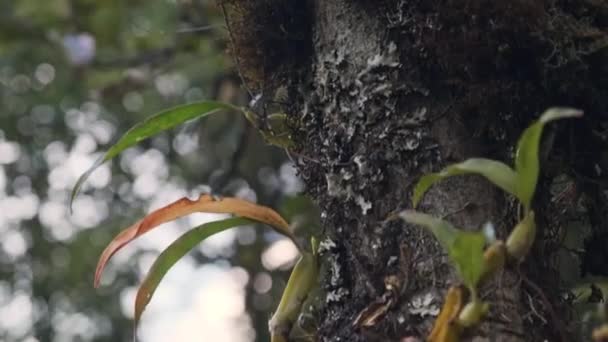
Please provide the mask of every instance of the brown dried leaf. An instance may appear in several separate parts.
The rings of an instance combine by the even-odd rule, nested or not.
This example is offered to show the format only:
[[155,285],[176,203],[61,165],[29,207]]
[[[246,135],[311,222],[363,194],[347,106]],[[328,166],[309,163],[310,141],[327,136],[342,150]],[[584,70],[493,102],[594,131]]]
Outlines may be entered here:
[[228,213],[255,220],[269,225],[274,228],[277,232],[290,238],[295,244],[295,237],[289,229],[289,224],[275,211],[270,208],[253,203],[245,200],[234,198],[218,198],[205,194],[199,196],[198,200],[191,200],[185,197],[170,204],[154,211],[143,218],[117,235],[104,250],[99,260],[95,273],[94,286],[98,286],[102,272],[110,258],[125,245],[154,228],[162,224],[196,212],[215,213]]
[[458,286],[451,286],[447,292],[444,304],[439,315],[436,319],[432,330],[427,339],[428,342],[456,342],[459,340],[460,328],[455,322],[463,305],[463,288]]
[[393,306],[398,299],[399,293],[401,289],[401,280],[395,275],[390,275],[384,278],[385,288],[385,293],[370,304],[360,312],[352,324],[353,327],[359,328],[363,327],[367,328],[375,326],[378,322],[382,320],[385,315]]

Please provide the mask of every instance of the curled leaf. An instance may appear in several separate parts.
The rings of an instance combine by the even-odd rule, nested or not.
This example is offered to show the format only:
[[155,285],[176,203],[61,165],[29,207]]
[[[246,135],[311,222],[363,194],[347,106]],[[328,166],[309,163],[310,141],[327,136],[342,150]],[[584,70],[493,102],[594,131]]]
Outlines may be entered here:
[[288,237],[295,243],[296,239],[289,229],[289,224],[275,211],[270,208],[253,203],[245,200],[234,198],[218,198],[208,195],[202,195],[196,200],[191,200],[187,198],[183,198],[153,212],[118,234],[103,251],[98,263],[95,274],[95,287],[97,287],[104,268],[111,256],[128,243],[159,225],[196,212],[217,213],[229,213],[247,218],[270,225],[274,230],[283,235]]
[[425,175],[419,180],[414,189],[412,200],[415,208],[424,194],[429,188],[437,182],[452,176],[467,174],[476,174],[481,175],[500,188],[507,192],[517,196],[517,188],[516,184],[517,178],[515,171],[504,163],[489,159],[479,158],[472,158],[462,162],[448,166],[438,173],[433,173]]
[[271,335],[271,342],[281,342],[286,341],[292,326],[295,321],[303,303],[312,288],[317,281],[318,271],[318,264],[316,256],[311,253],[304,252],[296,264],[291,274],[283,293],[278,307],[276,311],[269,322],[269,328]]
[[77,195],[85,181],[91,174],[96,169],[105,162],[111,159],[126,149],[138,143],[163,131],[167,130],[187,121],[223,110],[236,110],[241,111],[238,107],[225,103],[213,101],[203,101],[183,105],[166,110],[160,112],[135,125],[129,130],[100,158],[86,171],[79,177],[72,191],[70,199],[70,209],[74,199]]
[[160,282],[172,266],[198,244],[207,238],[215,234],[234,227],[253,223],[252,220],[241,218],[231,218],[223,220],[207,223],[194,228],[181,236],[163,251],[155,261],[138,290],[136,295],[134,315],[135,326],[137,326],[143,312],[153,295]]
[[515,160],[515,167],[517,174],[517,192],[520,200],[526,209],[530,209],[530,204],[535,191],[536,186],[539,173],[539,147],[543,129],[545,124],[555,120],[574,117],[579,117],[583,115],[582,111],[570,108],[550,108],[542,114],[539,120],[527,128],[522,134],[518,142]]

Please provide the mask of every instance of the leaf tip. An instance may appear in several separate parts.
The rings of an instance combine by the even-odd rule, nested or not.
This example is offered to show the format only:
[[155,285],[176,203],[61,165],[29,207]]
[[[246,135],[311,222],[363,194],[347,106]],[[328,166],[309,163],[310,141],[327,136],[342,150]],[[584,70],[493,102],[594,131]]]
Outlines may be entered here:
[[102,253],[100,257],[96,266],[94,277],[94,288],[98,288],[100,284],[101,277],[107,263],[111,257],[123,244],[116,247],[116,243],[111,242]]
[[73,203],[84,183],[88,177],[92,174],[94,170],[102,164],[105,160],[104,155],[94,162],[92,166],[83,173],[77,180],[71,192],[69,203],[69,210],[70,214],[73,214]]
[[551,121],[564,118],[568,118],[579,117],[583,116],[584,112],[578,109],[566,107],[553,107],[545,111],[541,116],[539,120],[543,125]]

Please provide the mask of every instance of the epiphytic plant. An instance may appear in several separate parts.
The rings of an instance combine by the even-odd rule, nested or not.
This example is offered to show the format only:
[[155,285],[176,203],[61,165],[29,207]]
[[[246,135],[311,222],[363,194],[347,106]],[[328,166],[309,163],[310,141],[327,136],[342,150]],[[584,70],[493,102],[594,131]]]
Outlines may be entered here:
[[448,291],[444,305],[429,336],[429,341],[438,342],[448,342],[457,341],[462,330],[478,324],[483,318],[490,305],[482,301],[477,294],[477,286],[485,277],[504,267],[506,260],[510,259],[519,263],[527,256],[535,238],[536,232],[536,225],[531,204],[538,180],[540,163],[539,158],[539,147],[544,126],[553,120],[582,116],[582,111],[568,108],[552,108],[543,113],[540,118],[523,132],[517,144],[514,169],[502,162],[481,158],[475,158],[451,165],[439,172],[423,176],[415,186],[412,198],[414,208],[418,205],[424,194],[432,185],[441,180],[453,176],[467,174],[476,174],[482,176],[506,192],[516,197],[523,208],[523,217],[512,230],[505,242],[498,240],[490,241],[480,232],[467,231],[455,228],[449,222],[412,210],[404,210],[398,215],[407,222],[427,227],[438,240],[455,266],[459,276],[469,292],[469,302],[464,304],[464,292],[462,287],[454,286]]
[[[121,232],[112,240],[102,253],[95,272],[95,288],[99,285],[101,275],[110,258],[125,245],[142,235],[162,224],[195,212],[218,213],[229,213],[238,217],[207,223],[194,228],[177,239],[159,255],[138,290],[136,295],[134,320],[136,325],[160,282],[169,269],[190,250],[208,237],[227,229],[256,222],[267,224],[277,232],[291,239],[296,245],[301,255],[291,274],[277,310],[271,319],[269,324],[272,342],[285,342],[300,310],[302,303],[317,280],[318,264],[316,252],[316,244],[313,238],[312,251],[306,251],[296,240],[290,229],[289,223],[272,209],[237,198],[221,197],[205,194],[194,200],[183,198],[164,207],[154,211]],[[258,115],[250,110],[225,103],[212,101],[205,101],[188,104],[163,111],[134,126],[80,177],[73,189],[70,201],[70,206],[87,177],[100,165],[116,156],[126,149],[146,139],[189,120],[223,111],[236,111],[243,114],[260,132],[268,143],[287,148],[290,143],[289,136],[286,131],[284,114],[271,114],[260,121]]]

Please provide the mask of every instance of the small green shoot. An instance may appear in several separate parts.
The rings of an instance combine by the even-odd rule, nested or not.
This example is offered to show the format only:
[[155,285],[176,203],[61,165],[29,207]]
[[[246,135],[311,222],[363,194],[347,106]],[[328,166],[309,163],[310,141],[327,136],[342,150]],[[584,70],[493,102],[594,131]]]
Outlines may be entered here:
[[522,221],[519,222],[511,232],[506,242],[506,249],[509,256],[519,261],[522,261],[528,253],[535,239],[536,232],[536,228],[534,211],[529,211]]
[[459,316],[457,321],[459,325],[465,328],[469,328],[479,323],[489,310],[489,304],[478,299],[474,299],[465,305],[460,312]]
[[[271,335],[271,342],[284,342],[288,341],[288,336],[293,324],[296,320],[301,308],[302,304],[317,281],[318,273],[318,262],[316,253],[303,252],[300,258],[293,269],[282,296],[277,310],[272,317],[269,323],[269,328]],[[313,252],[315,245],[313,241]]]

